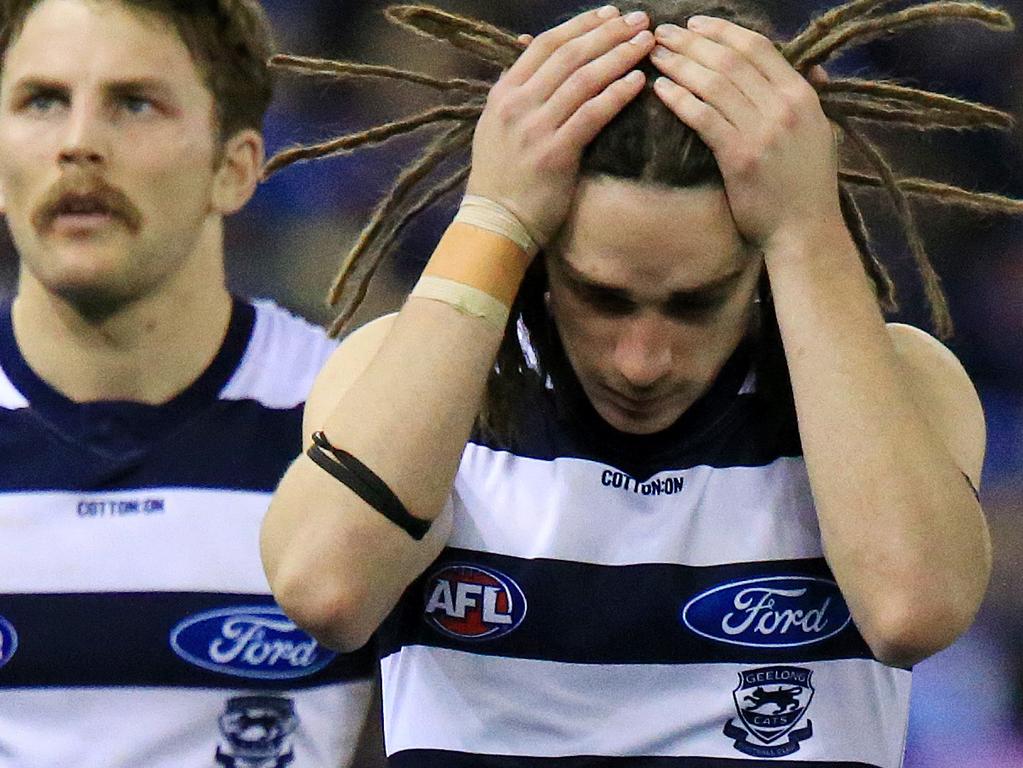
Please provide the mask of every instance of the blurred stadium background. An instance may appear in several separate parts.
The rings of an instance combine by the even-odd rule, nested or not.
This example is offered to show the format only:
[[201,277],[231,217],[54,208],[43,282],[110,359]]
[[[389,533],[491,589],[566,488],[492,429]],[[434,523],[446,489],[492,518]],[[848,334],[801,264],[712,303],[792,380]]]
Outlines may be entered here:
[[[948,291],[958,333],[949,342],[979,387],[988,418],[988,453],[982,497],[991,523],[996,563],[990,591],[974,628],[951,648],[916,668],[906,768],[1020,768],[1023,764],[1023,534],[1018,515],[1023,505],[1023,218],[983,218],[929,206],[918,210],[927,243]],[[234,290],[244,295],[272,297],[313,321],[326,322],[332,317],[322,300],[340,259],[373,206],[421,138],[412,137],[376,149],[287,169],[264,185],[251,205],[229,223],[229,270]],[[871,44],[828,66],[831,73],[878,73],[912,84],[986,102],[1023,116],[1023,38],[1018,34],[995,34],[971,25],[943,25]],[[489,74],[443,47],[392,28],[382,19],[383,0],[262,0],[275,23],[281,51],[426,69],[438,74]],[[283,75],[266,129],[270,152],[292,144],[325,138],[427,105],[430,94],[412,87],[378,81],[359,86]],[[930,175],[962,185],[1023,197],[1023,132],[893,136],[894,158],[902,173]],[[361,320],[395,308],[428,256],[450,213],[438,212],[408,233],[399,255],[383,267]],[[439,6],[485,18],[513,31],[537,33],[581,4],[567,0],[433,0]],[[883,206],[869,204],[867,209],[874,238],[899,277],[903,309],[897,319],[927,327],[906,247],[896,236]],[[763,3],[783,36],[797,30],[811,14],[830,3],[801,0],[775,0]],[[0,284],[11,291],[18,268],[9,243],[3,242],[0,261]],[[1023,0],[999,3],[1023,21]]]

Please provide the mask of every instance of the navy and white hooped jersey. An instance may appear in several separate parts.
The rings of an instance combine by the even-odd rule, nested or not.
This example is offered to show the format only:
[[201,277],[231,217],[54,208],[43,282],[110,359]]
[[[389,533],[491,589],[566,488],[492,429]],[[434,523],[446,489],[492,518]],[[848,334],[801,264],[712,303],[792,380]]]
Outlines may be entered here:
[[334,347],[322,332],[269,303],[235,303],[225,342],[210,367],[185,391],[161,407],[121,402],[73,403],[48,386],[27,365],[15,344],[9,306],[0,317],[0,632],[0,768],[215,768],[336,768],[349,762],[367,710],[375,661],[368,649],[344,657],[325,650],[287,619],[273,601],[259,560],[258,531],[272,491],[301,446],[301,408],[315,375]]
[[728,363],[710,392],[665,433],[645,438],[612,431],[579,396],[567,419],[543,397],[517,412],[527,425],[514,445],[474,438],[466,448],[449,503],[455,524],[447,547],[407,592],[381,632],[386,747],[392,765],[402,768],[734,768],[751,765],[897,768],[902,764],[911,673],[878,663],[861,637],[823,556],[821,539],[793,413],[766,406],[754,390],[748,354],[740,352]]

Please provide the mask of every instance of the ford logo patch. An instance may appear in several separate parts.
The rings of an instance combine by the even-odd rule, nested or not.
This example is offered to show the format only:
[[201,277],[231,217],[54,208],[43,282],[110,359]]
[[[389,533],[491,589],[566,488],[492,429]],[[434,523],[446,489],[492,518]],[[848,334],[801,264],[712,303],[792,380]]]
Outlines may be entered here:
[[241,606],[208,611],[185,619],[171,631],[170,644],[176,654],[189,663],[208,670],[238,677],[260,679],[293,679],[307,677],[324,668],[336,657],[335,653],[323,648],[312,638],[300,629],[277,606]]
[[720,585],[704,592],[689,601],[681,610],[681,621],[693,632],[714,641],[743,646],[766,648],[789,648],[821,642],[840,633],[851,622],[851,615],[836,583],[825,579],[801,576],[779,576],[747,580]]
[[428,624],[446,635],[465,640],[489,640],[506,635],[521,625],[526,613],[526,599],[520,587],[509,577],[493,569],[467,564],[450,564],[433,573],[426,581],[424,617]]
[[18,645],[18,635],[13,625],[7,620],[0,615],[0,667],[2,667],[10,661],[17,649]]

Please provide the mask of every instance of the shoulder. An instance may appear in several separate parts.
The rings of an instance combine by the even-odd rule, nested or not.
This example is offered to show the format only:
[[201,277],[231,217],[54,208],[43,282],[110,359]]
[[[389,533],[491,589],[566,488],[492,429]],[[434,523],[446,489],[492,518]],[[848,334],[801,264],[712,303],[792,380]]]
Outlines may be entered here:
[[221,393],[221,400],[255,400],[270,408],[293,408],[304,402],[318,373],[338,345],[319,327],[314,325],[270,301],[260,300],[251,302],[255,315],[254,323],[243,355],[233,376]]
[[893,323],[888,325],[888,331],[904,373],[904,379],[914,401],[942,440],[961,470],[968,475],[975,487],[979,487],[980,472],[983,462],[986,433],[983,411],[977,391],[959,360],[944,344],[926,332],[911,326]]
[[256,321],[250,346],[254,351],[280,353],[291,350],[300,351],[307,357],[311,356],[317,362],[317,369],[321,366],[337,347],[337,342],[329,338],[324,329],[292,313],[286,309],[269,300],[256,300],[251,302],[256,312]]
[[307,434],[320,428],[344,391],[348,389],[363,372],[378,351],[398,316],[394,313],[380,317],[358,328],[345,338],[330,357],[318,375],[306,405],[305,420]]

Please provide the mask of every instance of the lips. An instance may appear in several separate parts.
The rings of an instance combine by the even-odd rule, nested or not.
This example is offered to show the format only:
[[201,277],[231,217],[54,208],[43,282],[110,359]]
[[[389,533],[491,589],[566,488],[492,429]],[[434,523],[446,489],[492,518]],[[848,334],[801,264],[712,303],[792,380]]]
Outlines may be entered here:
[[618,409],[631,414],[640,415],[645,415],[656,409],[663,404],[665,400],[665,396],[659,396],[651,398],[632,398],[624,395],[612,389],[604,387],[603,389],[606,400]]
[[97,215],[113,215],[110,206],[97,194],[77,194],[71,193],[62,197],[52,211],[54,216],[70,215],[74,216]]

